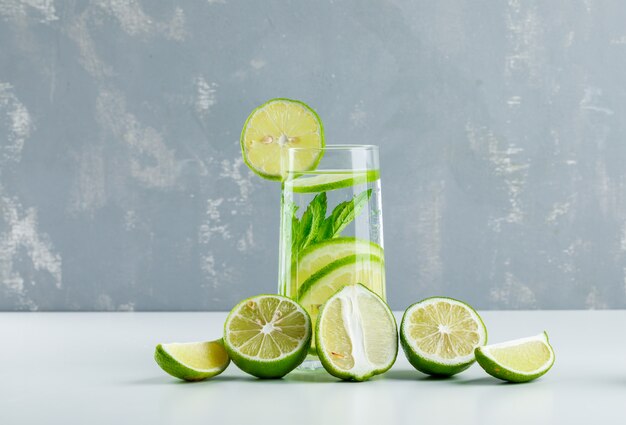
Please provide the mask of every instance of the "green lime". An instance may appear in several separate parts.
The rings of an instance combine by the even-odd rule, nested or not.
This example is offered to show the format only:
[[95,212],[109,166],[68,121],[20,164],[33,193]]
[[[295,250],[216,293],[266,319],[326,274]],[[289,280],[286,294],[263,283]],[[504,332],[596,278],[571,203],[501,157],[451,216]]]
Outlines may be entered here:
[[402,319],[400,330],[400,338],[402,347],[410,363],[421,372],[428,374],[442,376],[451,376],[465,370],[475,362],[474,349],[485,344],[487,340],[487,331],[481,318],[473,308],[463,302],[449,298],[441,297],[433,297],[421,301],[412,305],[406,310]]
[[290,294],[296,294],[296,288],[298,288],[315,273],[334,262],[348,256],[358,254],[369,254],[382,260],[384,255],[383,249],[380,245],[367,240],[350,237],[339,237],[330,239],[309,246],[302,251],[298,253],[298,257],[294,261],[291,266],[291,290]]
[[[299,301],[309,314],[315,324],[320,308],[329,298],[345,285],[360,283],[384,297],[385,291],[385,281],[384,264],[381,258],[368,254],[357,254],[348,256],[333,262],[324,267],[315,273],[304,282],[299,289]],[[314,344],[311,351],[314,352]]]
[[475,352],[476,360],[487,373],[497,378],[511,382],[527,382],[535,379],[545,374],[553,366],[555,359],[554,351],[549,343],[547,333],[544,332],[535,336],[476,348]]
[[223,372],[230,363],[230,359],[225,349],[221,339],[216,341],[202,342],[159,344],[156,347],[154,357],[158,365],[167,373],[177,378],[189,381],[198,381],[215,376]]
[[259,378],[279,378],[287,374],[305,360],[310,345],[312,332],[310,319],[307,313],[300,305],[288,298],[277,295],[259,295],[244,300],[235,306],[227,317],[224,328],[224,345],[230,357],[237,366],[244,371]]
[[365,381],[372,376],[386,372],[394,364],[398,350],[398,338],[395,318],[386,303],[376,294],[360,284],[352,284],[343,287],[322,306],[316,328],[316,343],[319,359],[326,370],[332,375],[345,380]]
[[299,193],[314,193],[334,190],[354,186],[360,184],[376,181],[380,178],[380,174],[378,170],[368,170],[366,171],[356,171],[348,173],[344,172],[329,172],[326,174],[317,174],[311,177],[305,175],[286,182],[285,185],[294,192]]
[[272,180],[284,181],[284,175],[281,164],[284,151],[291,147],[312,148],[318,148],[297,156],[293,171],[308,171],[314,169],[323,155],[324,139],[323,125],[319,117],[312,108],[302,102],[290,99],[278,98],[269,101],[253,110],[247,119],[242,130],[240,142],[244,161],[255,173],[264,178]]

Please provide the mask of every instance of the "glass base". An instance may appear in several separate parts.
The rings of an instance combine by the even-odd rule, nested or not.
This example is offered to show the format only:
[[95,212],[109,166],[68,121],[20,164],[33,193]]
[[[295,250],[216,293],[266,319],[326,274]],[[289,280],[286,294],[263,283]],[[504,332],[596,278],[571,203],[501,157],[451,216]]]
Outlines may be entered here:
[[306,358],[303,363],[298,366],[297,369],[299,371],[316,371],[322,369],[323,369],[323,367],[317,355],[315,355],[309,354]]

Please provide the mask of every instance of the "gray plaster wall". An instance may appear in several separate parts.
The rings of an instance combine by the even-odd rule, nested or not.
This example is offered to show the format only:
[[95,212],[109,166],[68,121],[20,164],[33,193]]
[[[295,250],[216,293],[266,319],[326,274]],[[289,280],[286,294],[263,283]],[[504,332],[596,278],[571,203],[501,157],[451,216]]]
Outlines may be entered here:
[[359,1],[113,0],[102,1],[0,0],[0,310],[227,310],[243,297],[276,290],[280,186],[251,175],[241,158],[237,139],[245,118],[255,106],[272,97],[298,98],[315,107],[324,121],[328,143],[368,143],[380,145],[389,301],[395,310],[424,297],[439,294],[461,298],[482,309],[593,308],[626,308],[626,3],[619,0],[552,1],[526,0]]

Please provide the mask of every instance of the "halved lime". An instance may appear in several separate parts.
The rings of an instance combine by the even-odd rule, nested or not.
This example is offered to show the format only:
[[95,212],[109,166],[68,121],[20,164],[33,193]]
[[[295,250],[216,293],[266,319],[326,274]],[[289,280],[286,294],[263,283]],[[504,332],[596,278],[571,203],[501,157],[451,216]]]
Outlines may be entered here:
[[226,319],[224,330],[224,344],[229,355],[235,364],[244,371],[260,378],[280,378],[298,366],[306,357],[311,340],[311,321],[306,311],[294,301],[288,298],[277,295],[260,295],[243,300],[235,306]]
[[394,364],[398,350],[398,339],[395,318],[386,303],[377,295],[360,284],[345,285],[322,306],[316,328],[316,343],[318,355],[323,366],[331,374],[341,379],[362,381],[388,370]]
[[[385,282],[384,263],[380,258],[369,254],[358,254],[345,257],[331,263],[315,273],[303,283],[299,290],[299,302],[309,314],[313,323],[316,323],[320,308],[329,298],[345,285],[360,283],[380,295],[385,296]],[[315,352],[315,347],[313,343],[310,351]]]
[[380,176],[379,170],[368,170],[366,171],[354,171],[349,173],[343,172],[327,172],[324,174],[317,174],[311,177],[304,175],[288,181],[284,184],[295,193],[314,193],[334,190],[353,186],[378,180]]
[[555,359],[554,351],[549,343],[546,331],[536,336],[514,340],[502,343],[476,348],[475,352],[476,360],[485,371],[496,378],[511,382],[527,382],[535,379],[545,374],[553,366]]
[[221,339],[216,341],[202,342],[159,344],[156,347],[154,355],[155,360],[162,369],[169,374],[177,378],[189,381],[197,381],[209,378],[217,375],[224,371],[231,361],[225,349]]
[[460,301],[443,297],[433,297],[421,301],[410,306],[405,312],[401,323],[400,338],[403,349],[410,363],[417,369],[427,374],[443,376],[451,376],[468,368],[475,361],[474,349],[485,344],[487,340],[487,332],[482,320],[476,311],[468,305]]
[[246,164],[256,173],[264,178],[272,180],[283,180],[284,176],[282,171],[281,160],[284,151],[290,147],[317,148],[297,156],[293,171],[307,171],[315,168],[323,153],[324,141],[324,134],[322,122],[314,110],[304,103],[296,100],[277,98],[269,101],[253,110],[245,122],[240,139],[243,158]]
[[291,265],[291,285],[290,294],[296,295],[297,288],[301,287],[304,282],[317,272],[330,264],[347,256],[361,254],[368,254],[382,260],[384,255],[383,248],[379,245],[368,240],[354,238],[352,237],[340,237],[322,241],[322,242],[309,246],[298,254],[298,256]]

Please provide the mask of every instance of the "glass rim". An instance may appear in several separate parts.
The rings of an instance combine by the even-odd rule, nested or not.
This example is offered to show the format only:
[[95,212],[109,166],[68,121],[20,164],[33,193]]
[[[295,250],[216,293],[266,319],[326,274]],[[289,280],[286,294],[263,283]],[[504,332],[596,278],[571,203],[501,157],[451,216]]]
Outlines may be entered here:
[[286,148],[289,151],[314,151],[312,150],[321,151],[348,151],[352,150],[373,151],[379,149],[377,145],[365,144],[335,144],[331,145],[326,145],[323,147],[299,147],[295,146]]

